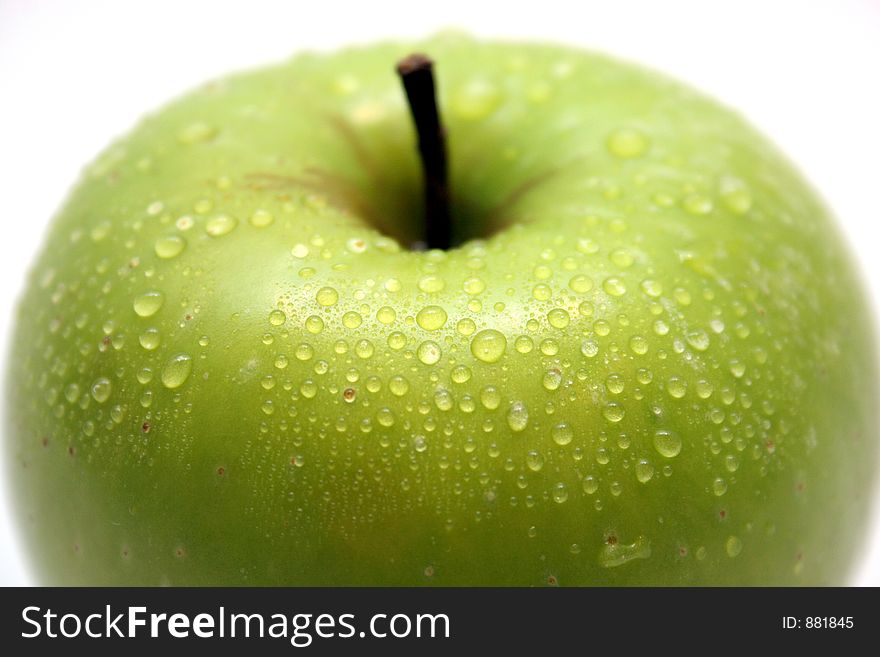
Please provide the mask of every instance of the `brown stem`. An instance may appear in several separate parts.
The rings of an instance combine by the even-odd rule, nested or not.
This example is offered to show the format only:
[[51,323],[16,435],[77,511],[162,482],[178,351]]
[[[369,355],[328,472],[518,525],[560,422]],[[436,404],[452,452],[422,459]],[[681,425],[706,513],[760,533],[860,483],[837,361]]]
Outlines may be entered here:
[[431,60],[422,54],[411,54],[398,63],[396,69],[401,78],[418,135],[418,144],[424,178],[425,214],[424,238],[428,249],[449,249],[452,241],[452,233],[445,139],[445,135],[437,107],[434,80]]

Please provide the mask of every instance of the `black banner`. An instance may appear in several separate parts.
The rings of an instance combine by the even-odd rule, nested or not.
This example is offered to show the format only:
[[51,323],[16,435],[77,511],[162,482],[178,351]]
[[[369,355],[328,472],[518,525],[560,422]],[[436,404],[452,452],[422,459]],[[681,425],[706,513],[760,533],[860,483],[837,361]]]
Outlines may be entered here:
[[0,621],[4,654],[82,649],[93,655],[159,649],[169,654],[189,654],[195,649],[220,654],[254,650],[261,656],[305,652],[316,654],[381,650],[385,654],[449,654],[449,650],[491,648],[493,654],[587,653],[601,649],[630,653],[636,650],[669,651],[780,647],[844,648],[878,635],[878,597],[876,589],[310,589],[302,588],[242,589],[72,589],[3,589]]

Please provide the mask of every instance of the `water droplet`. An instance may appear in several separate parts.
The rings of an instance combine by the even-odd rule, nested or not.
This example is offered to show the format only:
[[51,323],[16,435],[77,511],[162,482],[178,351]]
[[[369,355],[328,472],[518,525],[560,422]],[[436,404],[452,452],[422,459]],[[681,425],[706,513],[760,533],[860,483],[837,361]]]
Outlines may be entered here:
[[606,141],[606,145],[610,153],[616,157],[625,158],[633,158],[643,155],[649,147],[649,139],[640,131],[633,128],[621,128],[612,132]]
[[712,487],[713,493],[717,496],[722,496],[726,493],[727,489],[727,483],[724,479],[720,478],[716,478],[713,482]]
[[568,498],[568,491],[564,483],[560,482],[555,484],[553,488],[552,497],[555,502],[560,504],[566,502]]
[[269,317],[269,323],[274,326],[280,326],[285,323],[286,319],[285,313],[281,310],[275,309],[270,312]]
[[501,92],[496,85],[486,79],[475,79],[468,82],[454,91],[452,101],[452,110],[459,118],[468,121],[475,121],[483,119],[492,114],[499,105],[502,98]]
[[345,327],[349,329],[353,329],[357,328],[361,325],[363,320],[362,316],[358,313],[354,311],[349,311],[344,313],[342,318],[342,322]]
[[588,475],[583,478],[582,487],[585,493],[589,495],[592,495],[596,493],[598,489],[598,482],[596,478],[592,475]]
[[149,291],[135,298],[133,304],[133,308],[136,314],[141,317],[150,317],[160,310],[164,302],[164,295],[158,291]]
[[406,378],[397,374],[389,380],[389,390],[396,396],[400,397],[406,395],[409,390],[409,384]]
[[703,195],[694,193],[685,197],[682,202],[684,209],[690,214],[700,216],[709,214],[713,209],[713,203],[711,199]]
[[624,377],[617,373],[612,373],[606,378],[605,385],[609,393],[616,394],[622,393],[625,387],[625,381]]
[[701,329],[691,331],[686,334],[686,340],[691,347],[701,352],[707,350],[710,344],[710,339],[707,333]]
[[650,279],[643,279],[640,285],[644,293],[653,298],[659,297],[662,293],[662,284],[656,280]]
[[339,297],[337,290],[331,287],[321,287],[316,294],[316,301],[322,306],[328,307],[336,304]]
[[570,425],[564,422],[554,426],[551,433],[553,441],[560,446],[568,445],[573,440],[573,431]]
[[603,283],[603,289],[608,294],[615,297],[623,296],[626,292],[626,287],[622,280],[616,277],[609,277]]
[[103,403],[107,401],[112,391],[112,385],[109,379],[105,377],[100,377],[91,385],[91,395],[94,400],[99,403]]
[[424,341],[419,346],[417,350],[417,356],[421,362],[427,365],[432,365],[436,363],[440,360],[442,353],[440,346],[436,342],[430,341]]
[[591,279],[584,275],[574,275],[569,282],[569,287],[575,292],[581,294],[589,292],[593,288],[593,283]]
[[652,479],[654,472],[654,467],[647,459],[640,459],[635,466],[636,479],[641,483],[646,483]]
[[177,388],[184,384],[192,370],[193,364],[191,356],[184,353],[180,353],[171,357],[165,364],[161,374],[161,382],[166,388],[173,389]]
[[266,227],[273,223],[275,217],[269,212],[262,209],[258,209],[250,216],[249,221],[252,226],[259,228]]
[[719,191],[722,201],[728,210],[738,215],[744,214],[751,209],[753,201],[750,190],[742,180],[730,176],[726,176],[721,179],[719,187]]
[[687,387],[686,381],[678,377],[674,376],[668,379],[666,387],[669,395],[676,399],[680,399],[684,397],[686,393]]
[[224,214],[216,216],[208,220],[205,225],[205,230],[208,235],[212,237],[221,237],[231,232],[237,225],[237,220],[234,218]]
[[486,363],[494,363],[498,361],[505,352],[507,344],[505,336],[497,330],[491,329],[486,329],[477,333],[471,341],[470,349],[475,358]]
[[672,431],[660,429],[656,431],[653,438],[653,443],[656,450],[659,454],[667,458],[674,458],[679,454],[682,448],[682,441],[678,434]]
[[621,421],[625,414],[625,409],[619,404],[615,402],[612,402],[605,405],[603,409],[603,415],[608,422],[616,423]]
[[477,277],[473,277],[466,280],[463,285],[463,289],[470,295],[477,295],[483,292],[486,286],[483,280]]
[[442,291],[445,287],[445,280],[435,275],[427,275],[420,278],[418,282],[418,286],[420,290],[426,293],[436,293]]
[[157,256],[163,259],[171,259],[179,255],[184,249],[186,245],[186,241],[179,235],[169,235],[158,238],[154,245],[154,249]]
[[650,557],[651,553],[650,545],[644,536],[639,536],[633,544],[623,544],[616,540],[607,539],[600,552],[599,557],[599,561],[600,565],[607,568],[614,567],[618,567],[636,559],[645,559]]
[[305,326],[308,332],[312,334],[318,334],[322,332],[324,328],[324,322],[320,317],[316,315],[312,315],[307,318],[305,322]]
[[416,321],[421,328],[428,331],[434,331],[443,327],[447,320],[447,314],[443,308],[435,305],[430,305],[422,308],[416,315]]
[[745,364],[737,359],[734,359],[729,362],[730,371],[736,378],[740,378],[744,375],[746,368]]
[[498,408],[501,402],[501,393],[493,386],[487,386],[481,390],[480,397],[481,402],[487,410],[494,410]]
[[581,353],[586,357],[591,358],[595,357],[598,353],[599,349],[598,345],[595,341],[591,339],[587,339],[582,342],[581,347]]
[[534,347],[534,342],[529,336],[523,335],[516,338],[514,345],[517,352],[522,354],[526,354],[531,352]]
[[388,306],[382,306],[377,312],[376,317],[379,322],[383,324],[388,325],[393,324],[396,319],[396,311],[392,308]]
[[161,336],[159,330],[155,328],[149,328],[139,335],[139,342],[142,347],[147,350],[154,350],[159,347],[161,340]]
[[635,335],[630,338],[629,345],[632,352],[638,355],[643,355],[647,353],[649,347],[648,342],[643,336]]
[[214,138],[219,130],[214,127],[200,121],[194,122],[184,127],[178,131],[177,136],[178,141],[182,144],[189,145],[201,142],[205,142]]
[[570,317],[567,311],[561,308],[554,308],[546,315],[551,326],[560,329],[567,327],[570,321]]
[[456,383],[464,383],[471,379],[471,370],[467,366],[463,365],[457,365],[452,369],[451,376],[452,380]]
[[528,468],[534,472],[538,472],[543,468],[544,462],[543,456],[539,452],[532,450],[526,454],[526,464]]
[[558,369],[554,368],[545,372],[542,379],[542,384],[545,389],[549,391],[554,391],[558,389],[562,380],[562,372]]
[[512,403],[507,413],[507,423],[511,430],[515,432],[521,432],[527,427],[529,419],[529,414],[526,405],[520,401]]
[[629,268],[634,262],[634,257],[630,252],[624,249],[616,249],[609,256],[612,263],[621,268]]
[[425,436],[419,435],[414,437],[413,444],[415,451],[421,453],[427,450],[427,442]]
[[739,555],[743,547],[742,542],[738,537],[734,536],[729,536],[725,543],[725,551],[729,557],[733,558]]

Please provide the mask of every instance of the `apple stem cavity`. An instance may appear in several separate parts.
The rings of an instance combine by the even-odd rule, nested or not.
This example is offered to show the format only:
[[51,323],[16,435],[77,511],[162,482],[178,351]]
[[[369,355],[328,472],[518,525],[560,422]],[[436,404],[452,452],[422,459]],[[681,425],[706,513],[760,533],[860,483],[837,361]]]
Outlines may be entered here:
[[418,144],[424,180],[424,244],[429,249],[447,249],[451,247],[452,233],[445,136],[437,106],[432,60],[422,54],[414,53],[398,62],[396,69],[401,78],[418,136]]

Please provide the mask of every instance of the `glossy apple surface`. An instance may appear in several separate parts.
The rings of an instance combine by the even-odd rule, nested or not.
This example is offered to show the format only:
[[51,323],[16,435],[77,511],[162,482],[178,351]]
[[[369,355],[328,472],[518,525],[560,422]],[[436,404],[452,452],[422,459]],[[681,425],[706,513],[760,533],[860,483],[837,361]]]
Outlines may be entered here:
[[[326,55],[304,55],[282,65],[208,84],[150,117],[92,164],[53,223],[19,308],[6,382],[8,460],[27,549],[41,582],[58,584],[641,585],[841,584],[860,542],[876,458],[878,390],[871,322],[853,264],[825,208],[798,173],[766,140],[717,103],[657,74],[593,54],[551,46],[487,43],[446,35],[422,44],[389,44]],[[446,252],[409,250],[421,237],[421,182],[411,123],[393,63],[415,49],[434,58],[448,135],[457,247]]]

